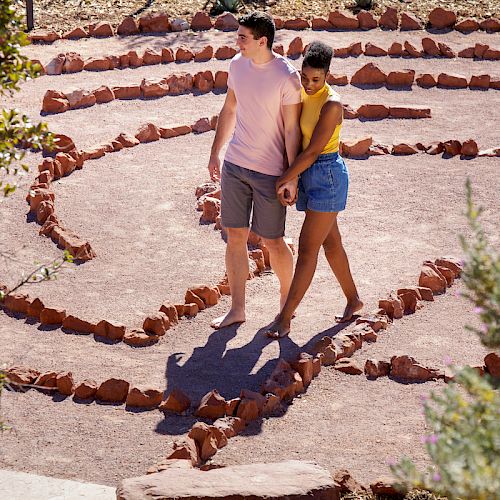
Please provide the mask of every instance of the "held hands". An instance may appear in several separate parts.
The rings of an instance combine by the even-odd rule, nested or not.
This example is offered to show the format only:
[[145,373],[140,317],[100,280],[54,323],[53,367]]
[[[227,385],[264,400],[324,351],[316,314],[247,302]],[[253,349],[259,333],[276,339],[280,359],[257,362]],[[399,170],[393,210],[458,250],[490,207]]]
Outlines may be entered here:
[[293,205],[296,201],[297,197],[297,193],[298,177],[293,179],[285,182],[278,180],[276,184],[276,190],[278,198],[280,202],[283,206],[289,206]]
[[213,182],[220,182],[220,160],[218,155],[212,154],[211,154],[208,165],[208,169],[210,174],[210,177]]

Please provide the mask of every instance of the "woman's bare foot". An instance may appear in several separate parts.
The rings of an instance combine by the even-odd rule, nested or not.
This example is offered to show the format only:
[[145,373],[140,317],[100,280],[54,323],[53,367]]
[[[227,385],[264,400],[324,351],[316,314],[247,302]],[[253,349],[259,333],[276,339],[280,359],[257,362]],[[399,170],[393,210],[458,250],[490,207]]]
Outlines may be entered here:
[[242,323],[246,321],[245,313],[243,312],[230,310],[229,312],[224,315],[214,319],[209,325],[215,329],[219,329],[238,323]]
[[335,315],[335,319],[338,323],[347,322],[351,320],[353,316],[357,311],[361,310],[364,305],[362,301],[358,297],[352,301],[348,302],[344,311],[343,315]]
[[282,338],[289,335],[291,329],[290,327],[291,321],[289,320],[287,321],[283,319],[279,316],[266,328],[265,332],[266,336],[272,339],[277,339]]

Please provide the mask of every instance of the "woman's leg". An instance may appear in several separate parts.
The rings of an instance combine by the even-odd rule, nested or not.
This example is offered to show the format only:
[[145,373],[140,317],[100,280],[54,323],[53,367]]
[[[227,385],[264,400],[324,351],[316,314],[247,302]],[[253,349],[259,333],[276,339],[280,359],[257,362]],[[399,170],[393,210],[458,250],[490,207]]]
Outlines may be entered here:
[[284,306],[281,312],[273,323],[266,331],[267,335],[273,338],[277,338],[285,336],[290,332],[290,322],[295,311],[310,285],[316,269],[319,251],[328,234],[337,214],[330,212],[318,212],[307,210],[305,220],[302,227],[299,241],[298,258],[292,282],[288,296]]
[[359,298],[357,290],[351,274],[348,258],[342,243],[341,237],[337,222],[336,216],[327,236],[323,243],[324,252],[329,264],[341,287],[347,300],[347,304],[344,312],[342,316],[338,315],[337,320],[340,322],[350,321],[354,313],[363,307],[363,303]]

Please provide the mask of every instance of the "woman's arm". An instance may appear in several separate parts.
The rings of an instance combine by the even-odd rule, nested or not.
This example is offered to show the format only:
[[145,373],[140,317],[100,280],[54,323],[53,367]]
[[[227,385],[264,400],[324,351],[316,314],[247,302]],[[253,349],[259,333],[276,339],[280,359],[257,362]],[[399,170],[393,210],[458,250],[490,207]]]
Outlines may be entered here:
[[313,132],[310,143],[306,149],[298,155],[293,163],[277,181],[277,188],[283,184],[297,177],[314,163],[330,139],[335,129],[342,121],[342,105],[337,101],[327,101],[322,108],[319,119]]

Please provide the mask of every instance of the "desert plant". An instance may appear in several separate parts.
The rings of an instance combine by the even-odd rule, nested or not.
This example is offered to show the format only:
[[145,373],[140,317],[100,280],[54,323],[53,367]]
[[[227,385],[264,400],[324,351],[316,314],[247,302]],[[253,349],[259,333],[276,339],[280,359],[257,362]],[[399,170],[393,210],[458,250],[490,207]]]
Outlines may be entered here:
[[212,10],[211,8],[211,13],[215,15],[227,11],[234,13],[240,11],[243,7],[243,2],[240,0],[214,0]]
[[356,0],[356,7],[360,9],[368,10],[372,8],[373,4],[373,1],[371,0]]
[[[424,488],[452,498],[486,500],[500,498],[500,396],[495,387],[498,383],[490,376],[481,377],[477,370],[467,367],[460,370],[454,369],[454,382],[438,393],[434,391],[423,404],[426,423],[433,432],[422,438],[433,465],[426,473],[420,472],[410,460],[405,458],[390,467],[402,488],[415,487]],[[468,242],[464,237],[460,237],[466,256],[463,274],[467,290],[465,296],[475,304],[475,311],[480,315],[483,326],[479,329],[468,328],[477,333],[484,344],[491,347],[500,347],[499,317],[500,279],[500,266],[498,256],[490,246],[478,219],[482,210],[474,206],[470,181],[466,181],[467,210],[466,215],[473,235]]]

